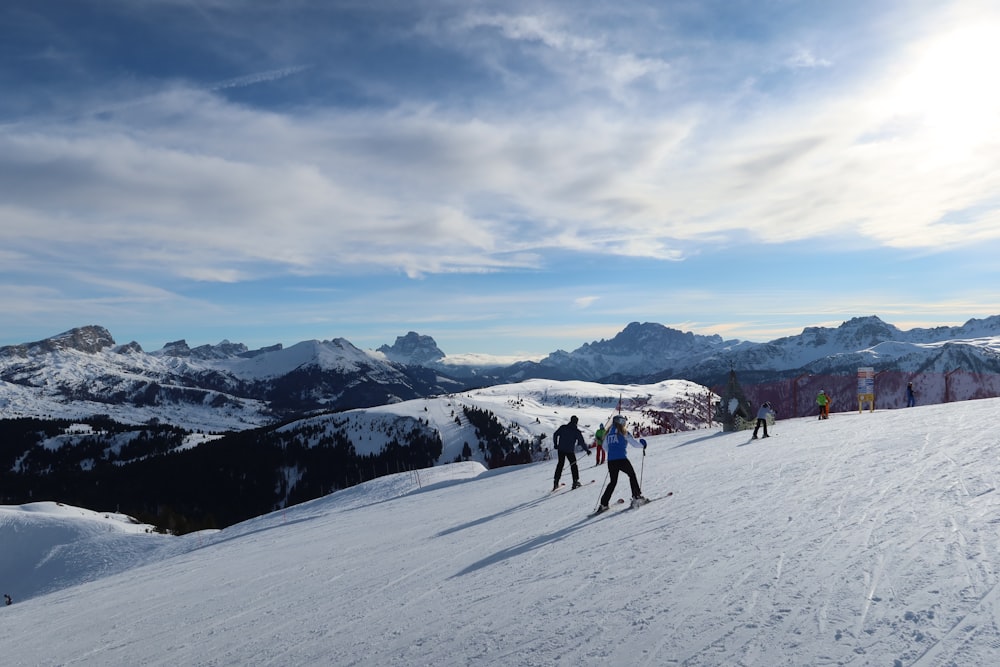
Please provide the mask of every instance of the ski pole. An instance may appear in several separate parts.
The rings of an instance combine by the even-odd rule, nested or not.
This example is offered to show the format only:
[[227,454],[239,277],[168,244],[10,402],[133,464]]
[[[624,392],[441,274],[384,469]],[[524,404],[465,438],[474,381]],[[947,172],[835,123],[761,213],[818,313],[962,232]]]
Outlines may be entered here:
[[640,468],[640,488],[641,488],[644,469],[644,465],[646,453],[645,446],[643,448],[643,455],[642,462]]
[[607,483],[609,475],[609,471],[610,470],[606,469],[606,474],[599,493],[597,506],[596,504],[595,508],[595,512],[600,506],[600,500],[603,495],[604,488]]

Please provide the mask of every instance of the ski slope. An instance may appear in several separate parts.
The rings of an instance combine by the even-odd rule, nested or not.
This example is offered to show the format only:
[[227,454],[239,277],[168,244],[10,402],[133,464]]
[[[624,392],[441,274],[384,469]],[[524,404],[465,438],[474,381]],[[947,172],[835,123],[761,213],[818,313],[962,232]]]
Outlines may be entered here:
[[[769,439],[750,441],[747,432],[696,431],[650,438],[647,457],[629,450],[652,504],[635,510],[615,510],[591,519],[605,472],[583,456],[581,477],[597,484],[550,494],[554,461],[486,472],[478,463],[464,463],[388,477],[219,531],[176,537],[149,535],[113,517],[78,516],[53,504],[3,508],[0,514],[0,591],[12,594],[14,605],[0,608],[0,651],[4,665],[383,665],[567,665],[702,666],[881,665],[890,667],[1000,664],[1000,503],[997,437],[992,427],[1000,400],[989,399],[873,413],[836,413],[829,419],[778,420]],[[62,569],[41,582],[35,572],[56,560]],[[10,558],[9,544],[35,544]],[[628,491],[623,477],[615,498]]]

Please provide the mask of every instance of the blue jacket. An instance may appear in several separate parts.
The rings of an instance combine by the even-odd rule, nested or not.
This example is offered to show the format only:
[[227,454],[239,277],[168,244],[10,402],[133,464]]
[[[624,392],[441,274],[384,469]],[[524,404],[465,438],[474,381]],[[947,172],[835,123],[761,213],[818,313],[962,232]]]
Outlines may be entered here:
[[613,428],[605,435],[604,445],[607,452],[607,460],[618,460],[627,458],[627,445],[640,448],[645,448],[644,444],[630,435],[623,435]]

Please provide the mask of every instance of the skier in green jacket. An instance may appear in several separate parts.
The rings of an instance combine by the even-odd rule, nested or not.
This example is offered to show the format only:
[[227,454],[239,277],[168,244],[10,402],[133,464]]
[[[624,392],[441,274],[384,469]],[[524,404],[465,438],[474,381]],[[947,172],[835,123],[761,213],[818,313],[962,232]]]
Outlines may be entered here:
[[595,438],[594,443],[596,450],[596,457],[595,466],[604,463],[606,459],[606,453],[603,446],[605,436],[607,432],[602,423],[595,432]]
[[816,400],[816,402],[819,407],[820,413],[818,419],[829,419],[829,411],[832,400],[823,390],[820,390]]

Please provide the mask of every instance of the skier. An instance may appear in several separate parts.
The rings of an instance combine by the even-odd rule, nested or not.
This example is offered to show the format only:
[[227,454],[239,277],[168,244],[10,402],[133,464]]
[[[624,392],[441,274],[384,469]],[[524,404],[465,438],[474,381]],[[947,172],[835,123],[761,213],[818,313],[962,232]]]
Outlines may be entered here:
[[585,442],[584,437],[577,426],[578,419],[575,415],[570,417],[570,422],[559,427],[553,435],[553,444],[558,453],[558,460],[555,472],[553,491],[559,488],[560,480],[565,460],[569,460],[573,483],[571,488],[575,489],[581,486],[576,456],[576,448],[581,447],[589,457],[591,453]]
[[10,606],[12,603],[12,599],[10,595],[6,593],[4,595],[5,606]]
[[595,439],[596,457],[595,466],[600,465],[606,461],[606,453],[603,446],[604,439],[607,432],[602,423],[595,432]]
[[617,483],[619,473],[624,472],[629,478],[632,496],[632,507],[649,502],[641,493],[640,486],[634,469],[627,457],[627,446],[641,447],[645,457],[646,440],[638,440],[627,434],[625,416],[617,415],[613,418],[611,428],[605,437],[604,441],[607,447],[607,459],[608,471],[610,476],[609,483],[601,498],[597,513],[607,510],[613,492]]
[[763,426],[763,437],[765,438],[769,437],[767,430],[767,420],[769,415],[776,419],[776,414],[769,402],[764,402],[758,411],[756,423],[751,440],[752,439],[758,439],[758,431]]
[[909,382],[907,386],[906,392],[907,402],[907,407],[914,407],[916,403],[912,382]]
[[819,419],[829,419],[829,411],[831,400],[829,396],[825,394],[824,390],[820,390],[816,400],[820,410]]

